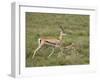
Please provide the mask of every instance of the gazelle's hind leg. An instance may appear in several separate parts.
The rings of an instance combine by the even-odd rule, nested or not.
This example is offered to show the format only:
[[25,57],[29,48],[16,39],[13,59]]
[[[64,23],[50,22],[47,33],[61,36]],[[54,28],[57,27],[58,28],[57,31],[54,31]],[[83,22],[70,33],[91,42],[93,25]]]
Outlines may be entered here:
[[40,44],[36,49],[33,54],[32,59],[33,59],[37,51],[41,48],[43,44]]
[[49,55],[48,58],[54,53],[54,49],[56,48],[53,47],[52,51]]

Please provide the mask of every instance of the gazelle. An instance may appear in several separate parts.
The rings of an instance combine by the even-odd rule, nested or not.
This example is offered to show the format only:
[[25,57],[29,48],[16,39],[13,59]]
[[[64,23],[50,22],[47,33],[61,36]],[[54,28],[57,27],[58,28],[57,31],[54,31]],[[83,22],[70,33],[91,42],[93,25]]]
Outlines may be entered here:
[[57,40],[57,38],[52,38],[48,37],[50,38],[45,37],[44,39],[44,37],[40,37],[38,40],[38,46],[34,52],[32,58],[33,59],[37,51],[44,45],[50,45],[54,47],[52,51],[49,55],[48,57],[49,57],[54,53],[54,49],[55,47],[59,47],[60,49],[62,42],[63,36],[66,35],[63,28],[61,27],[63,26],[60,26],[61,32],[60,30],[60,34]]

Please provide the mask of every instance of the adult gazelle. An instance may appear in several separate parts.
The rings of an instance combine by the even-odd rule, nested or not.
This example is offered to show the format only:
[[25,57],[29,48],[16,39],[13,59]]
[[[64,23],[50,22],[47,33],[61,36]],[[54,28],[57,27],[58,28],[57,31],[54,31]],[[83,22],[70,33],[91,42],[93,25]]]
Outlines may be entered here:
[[49,45],[53,46],[52,52],[50,53],[48,57],[49,57],[54,53],[54,49],[55,47],[59,47],[60,49],[62,42],[63,36],[66,35],[63,28],[62,27],[61,25],[60,27],[61,31],[60,32],[58,38],[50,38],[49,36],[47,37],[40,37],[38,40],[38,46],[34,51],[32,58],[33,59],[37,51],[42,47],[44,46],[42,45]]

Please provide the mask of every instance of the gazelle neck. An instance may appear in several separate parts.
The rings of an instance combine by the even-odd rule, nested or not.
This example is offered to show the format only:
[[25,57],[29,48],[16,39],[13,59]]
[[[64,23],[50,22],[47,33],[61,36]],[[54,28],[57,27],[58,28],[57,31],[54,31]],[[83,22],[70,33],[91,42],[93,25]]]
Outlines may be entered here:
[[59,40],[61,41],[63,36],[61,31],[60,33]]

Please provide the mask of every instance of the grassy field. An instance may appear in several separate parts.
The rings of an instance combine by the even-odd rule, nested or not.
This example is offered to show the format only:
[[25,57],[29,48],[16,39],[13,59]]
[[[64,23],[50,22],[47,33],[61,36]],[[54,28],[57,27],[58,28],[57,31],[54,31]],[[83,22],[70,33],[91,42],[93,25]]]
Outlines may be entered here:
[[[46,66],[51,66],[64,65],[68,65],[89,64],[89,15],[84,15],[66,14],[60,14],[42,13],[36,13],[26,12],[26,67]],[[32,55],[33,55],[32,51],[34,51],[38,46],[38,38],[41,36],[50,36],[58,39],[60,30],[59,26],[62,25],[67,35],[63,37],[63,45],[67,45],[71,43],[74,43],[74,46],[75,50],[70,48],[68,49],[63,49],[63,53],[60,52],[59,48],[56,48],[54,54],[50,57],[48,59],[48,56],[50,53],[52,49],[52,47],[46,45],[41,48],[36,54],[34,58],[35,59],[32,59]]]

